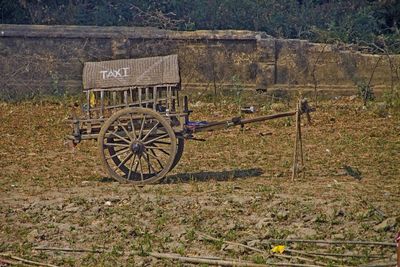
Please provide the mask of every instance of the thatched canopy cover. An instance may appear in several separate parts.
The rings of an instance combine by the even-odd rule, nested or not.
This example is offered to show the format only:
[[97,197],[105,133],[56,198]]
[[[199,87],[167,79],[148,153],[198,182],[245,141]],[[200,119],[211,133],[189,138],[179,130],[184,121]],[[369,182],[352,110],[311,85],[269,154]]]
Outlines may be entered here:
[[170,55],[166,56],[153,57],[134,59],[126,59],[96,62],[87,62],[84,64],[83,75],[83,86],[84,90],[93,89],[100,89],[126,87],[144,87],[160,85],[172,85],[179,84],[180,82],[178,59],[177,55]]

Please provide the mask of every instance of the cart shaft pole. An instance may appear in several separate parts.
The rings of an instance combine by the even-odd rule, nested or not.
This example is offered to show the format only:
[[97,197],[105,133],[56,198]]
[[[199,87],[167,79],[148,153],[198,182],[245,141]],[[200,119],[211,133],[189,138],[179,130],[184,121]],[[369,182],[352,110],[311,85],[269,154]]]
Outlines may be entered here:
[[265,121],[274,119],[279,118],[292,116],[296,114],[296,111],[293,111],[289,112],[281,113],[270,115],[262,116],[254,118],[245,119],[241,119],[239,124],[245,124],[257,122]]
[[287,112],[269,115],[262,116],[254,118],[242,119],[239,117],[233,118],[229,120],[225,121],[211,122],[207,125],[201,126],[195,128],[194,132],[200,132],[216,130],[218,129],[247,124],[257,122],[265,121],[284,117],[288,117],[292,116],[296,114],[296,111],[289,111],[291,112]]

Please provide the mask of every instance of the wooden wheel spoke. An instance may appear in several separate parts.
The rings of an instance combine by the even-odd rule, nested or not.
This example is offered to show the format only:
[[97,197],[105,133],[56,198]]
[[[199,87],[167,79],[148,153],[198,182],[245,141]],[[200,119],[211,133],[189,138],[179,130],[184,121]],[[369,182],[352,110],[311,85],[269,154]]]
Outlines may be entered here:
[[158,147],[145,147],[153,151],[153,149],[155,149],[159,150],[163,153],[169,156],[171,154],[169,153],[162,148]]
[[147,152],[145,152],[147,156],[149,156],[156,160],[157,160],[157,162],[161,165],[162,165],[159,158],[157,156],[154,152],[155,151],[149,150],[152,151],[153,155]]
[[141,123],[141,126],[138,137],[139,139],[140,141],[141,139],[141,138],[143,131],[146,118],[144,115]]
[[163,125],[159,125],[161,126],[157,129],[165,133],[167,133],[167,131]]
[[132,169],[135,162],[136,156],[136,154],[135,154],[132,160],[130,165],[128,174],[127,179],[129,180],[132,173]]
[[145,152],[146,157],[145,158],[147,162],[149,171],[149,175],[151,172],[151,168],[153,172],[155,175],[157,172],[152,165],[150,161],[149,155],[146,153]]
[[142,143],[145,144],[145,145],[156,141],[160,139],[162,139],[170,136],[169,135],[168,133],[163,135],[162,135],[155,138],[147,141]]
[[117,153],[124,150],[129,149],[129,147],[122,147],[122,148],[118,150],[114,150],[115,152],[116,153]]
[[150,129],[152,130],[149,130],[146,134],[141,140],[145,140],[151,133],[154,129],[156,129],[160,122],[158,122]]
[[143,173],[143,169],[141,161],[141,157],[139,157],[139,163],[140,169],[141,181],[145,180],[144,179]]
[[106,157],[107,161],[109,159],[111,159],[117,156],[125,153],[129,151],[127,151],[128,149],[128,147],[126,147],[120,150],[116,151],[116,153],[110,156]]
[[130,114],[130,119],[132,130],[133,136],[136,141],[137,138],[134,125],[133,121],[132,114]]
[[114,167],[114,171],[116,171],[118,169],[130,159],[133,155],[132,151],[131,153],[126,156],[124,160],[119,163],[115,169]]
[[136,173],[139,165],[139,161],[140,157],[138,157],[138,162],[136,164],[134,171],[134,173]]
[[127,147],[131,146],[129,144],[115,143],[104,143],[104,146],[113,147]]
[[125,127],[126,126],[120,125],[123,130],[127,136],[128,136],[131,141],[134,141],[136,139],[134,138],[133,138],[129,132]]
[[113,135],[120,139],[121,140],[129,144],[131,142],[129,140],[121,136],[115,132],[112,132],[111,135]]
[[[147,146],[146,147],[146,148],[155,149],[159,150],[163,153],[169,156],[171,154],[166,151],[165,152],[165,148],[160,147],[155,144],[157,142],[155,142],[151,144],[155,147]],[[154,154],[155,154],[153,150],[152,150]]]
[[149,154],[146,152],[148,155],[154,158],[155,158],[159,165],[160,165],[161,169],[165,168],[164,167],[161,163],[161,162],[156,155],[154,151],[150,149],[150,150],[153,155]]
[[157,140],[158,141],[154,141],[153,143],[160,144],[172,145],[171,144],[170,142],[166,142]]
[[146,148],[151,149],[159,149],[157,150],[162,149],[164,148],[156,146],[153,144],[155,146],[146,146]]

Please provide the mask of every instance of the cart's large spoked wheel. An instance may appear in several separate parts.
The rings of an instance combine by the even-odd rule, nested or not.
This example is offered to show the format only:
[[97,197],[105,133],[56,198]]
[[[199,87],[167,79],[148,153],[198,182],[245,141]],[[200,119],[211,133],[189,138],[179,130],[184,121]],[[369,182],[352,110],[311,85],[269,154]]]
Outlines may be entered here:
[[102,161],[109,175],[118,180],[132,183],[141,184],[155,182],[163,178],[173,165],[177,149],[177,142],[175,134],[169,122],[159,114],[152,110],[144,108],[127,108],[113,114],[104,124],[101,129],[98,140]]

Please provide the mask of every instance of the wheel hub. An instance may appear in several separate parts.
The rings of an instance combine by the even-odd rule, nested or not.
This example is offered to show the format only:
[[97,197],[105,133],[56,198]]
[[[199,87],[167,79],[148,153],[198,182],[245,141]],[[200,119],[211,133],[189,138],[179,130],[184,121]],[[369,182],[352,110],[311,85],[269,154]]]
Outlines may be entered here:
[[145,145],[139,142],[133,142],[130,147],[131,150],[134,154],[138,155],[142,155],[145,150]]

